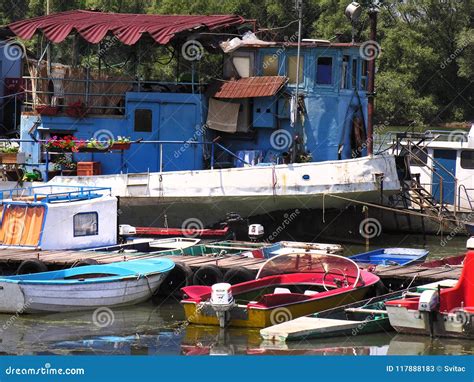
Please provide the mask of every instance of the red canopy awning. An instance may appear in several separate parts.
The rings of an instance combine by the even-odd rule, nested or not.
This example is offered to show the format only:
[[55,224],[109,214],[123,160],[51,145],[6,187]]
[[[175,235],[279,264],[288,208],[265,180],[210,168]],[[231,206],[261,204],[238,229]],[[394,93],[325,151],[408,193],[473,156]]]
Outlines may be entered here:
[[281,76],[260,76],[258,77],[249,77],[236,80],[222,82],[213,97],[223,99],[249,98],[260,97],[267,97],[275,95],[287,82],[287,77]]
[[121,42],[127,45],[134,45],[144,33],[148,33],[158,44],[164,45],[170,42],[178,33],[202,29],[214,30],[241,24],[246,21],[242,17],[234,15],[211,15],[207,16],[195,15],[165,15],[143,14],[104,13],[94,11],[74,10],[19,21],[9,24],[8,28],[19,37],[23,39],[30,39],[39,31],[43,32],[48,39],[55,43],[61,42],[70,34],[76,30],[85,40],[91,43],[99,43],[111,31]]

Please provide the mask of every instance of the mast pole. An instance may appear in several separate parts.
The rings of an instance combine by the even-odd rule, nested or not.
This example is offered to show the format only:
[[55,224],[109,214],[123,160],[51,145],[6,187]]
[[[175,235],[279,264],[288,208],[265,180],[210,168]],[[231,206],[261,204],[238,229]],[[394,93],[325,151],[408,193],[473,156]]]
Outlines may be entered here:
[[[48,43],[47,46],[47,55],[46,53],[47,59],[47,74],[49,78],[51,74],[51,44]],[[50,0],[46,0],[46,15],[49,15],[50,13]]]
[[[368,61],[368,87],[367,89],[368,105],[367,138],[367,154],[372,157],[373,153],[373,145],[374,123],[375,97],[375,61],[377,57],[377,53],[376,51],[372,54]],[[378,8],[372,5],[369,10],[370,28],[370,39],[374,45],[376,44],[377,34],[377,20]]]
[[296,83],[295,94],[296,104],[294,108],[294,116],[293,120],[297,123],[298,112],[299,94],[299,79],[300,75],[301,45],[302,23],[303,13],[303,0],[296,0],[295,6],[298,11],[298,38],[297,51],[296,74]]

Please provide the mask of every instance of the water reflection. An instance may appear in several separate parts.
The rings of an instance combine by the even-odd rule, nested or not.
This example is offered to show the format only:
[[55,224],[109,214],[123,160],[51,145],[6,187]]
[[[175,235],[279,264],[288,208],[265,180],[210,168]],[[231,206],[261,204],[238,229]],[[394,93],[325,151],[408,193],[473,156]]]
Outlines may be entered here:
[[394,332],[362,336],[361,335],[281,343],[266,342],[261,340],[258,330],[233,328],[222,330],[217,327],[189,325],[186,324],[181,306],[175,302],[163,304],[157,307],[150,303],[119,309],[113,309],[113,320],[99,325],[94,320],[93,312],[68,313],[18,316],[0,315],[0,354],[71,354],[156,355],[160,354],[187,355],[349,355],[447,354],[474,354],[472,342],[468,341],[445,339],[431,339],[427,337],[398,335]]

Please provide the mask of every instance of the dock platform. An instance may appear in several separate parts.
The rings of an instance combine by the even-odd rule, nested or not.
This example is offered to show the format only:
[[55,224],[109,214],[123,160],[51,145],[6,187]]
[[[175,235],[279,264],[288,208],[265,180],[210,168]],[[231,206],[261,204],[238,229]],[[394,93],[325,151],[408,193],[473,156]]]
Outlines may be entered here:
[[44,251],[32,249],[2,248],[0,251],[0,263],[12,265],[19,264],[25,260],[38,260],[51,267],[69,267],[87,259],[94,260],[102,264],[142,259],[165,258],[188,265],[192,269],[196,269],[205,266],[214,265],[225,270],[240,266],[252,271],[256,272],[266,259],[249,258],[244,256],[235,255],[213,256],[199,256],[179,255],[167,256],[158,254],[128,253],[109,253],[89,251],[75,251],[71,250],[57,251]]
[[[25,260],[39,260],[49,267],[56,268],[70,267],[89,258],[102,264],[139,259],[160,258],[164,257],[188,266],[194,271],[202,267],[212,265],[216,266],[224,272],[231,268],[242,267],[256,273],[266,259],[252,258],[237,255],[211,256],[201,256],[177,255],[169,256],[158,254],[116,253],[107,253],[101,252],[72,250],[58,251],[43,251],[35,249],[1,248],[0,253],[0,265],[15,267]],[[404,266],[379,267],[374,271],[382,280],[387,287],[391,285],[392,289],[407,287],[410,283],[414,286],[439,281],[445,279],[457,279],[461,276],[462,266],[458,265],[434,267],[427,267],[421,265]]]

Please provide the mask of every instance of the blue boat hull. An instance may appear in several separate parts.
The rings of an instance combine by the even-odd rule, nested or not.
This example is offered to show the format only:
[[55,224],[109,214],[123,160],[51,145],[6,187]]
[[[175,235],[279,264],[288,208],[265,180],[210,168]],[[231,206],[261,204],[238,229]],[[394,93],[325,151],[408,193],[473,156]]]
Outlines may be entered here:
[[403,248],[389,248],[385,249],[380,249],[348,257],[357,263],[366,264],[388,266],[393,265],[402,266],[411,265],[424,262],[429,254],[428,250]]

